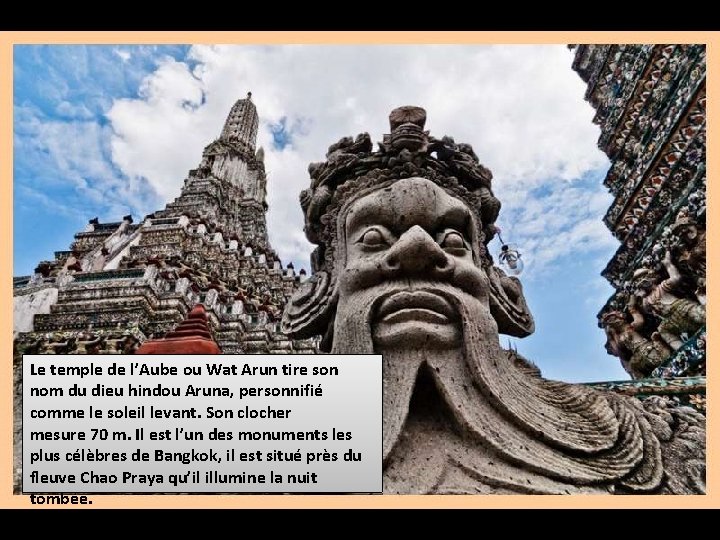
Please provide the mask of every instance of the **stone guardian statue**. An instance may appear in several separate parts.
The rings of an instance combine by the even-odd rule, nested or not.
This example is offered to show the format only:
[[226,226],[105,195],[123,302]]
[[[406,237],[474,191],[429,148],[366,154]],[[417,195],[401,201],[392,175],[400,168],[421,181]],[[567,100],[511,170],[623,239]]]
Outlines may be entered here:
[[500,204],[491,191],[491,172],[479,163],[470,145],[435,139],[424,128],[426,112],[420,107],[401,107],[390,114],[391,132],[373,153],[366,134],[331,146],[332,161],[310,164],[311,186],[301,194],[306,236],[318,246],[312,257],[313,273],[284,309],[283,332],[299,339],[322,334],[322,350],[334,353],[379,353],[383,355],[383,472],[385,493],[544,494],[593,493],[705,493],[705,432],[703,415],[664,399],[650,398],[644,402],[580,385],[547,380],[525,359],[500,347],[499,333],[522,337],[534,331],[534,323],[524,299],[521,283],[495,267],[486,247],[493,235]]

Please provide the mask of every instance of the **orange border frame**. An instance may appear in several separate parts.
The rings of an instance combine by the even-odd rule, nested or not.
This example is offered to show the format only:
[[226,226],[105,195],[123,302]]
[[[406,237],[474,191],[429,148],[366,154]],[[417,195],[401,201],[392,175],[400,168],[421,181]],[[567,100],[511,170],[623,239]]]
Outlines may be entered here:
[[[720,100],[714,99],[718,94],[718,78],[712,66],[720,65],[720,32],[579,32],[575,31],[531,32],[321,32],[146,32],[59,32],[0,32],[0,117],[3,121],[0,135],[0,243],[9,249],[12,244],[12,208],[13,44],[176,44],[319,44],[342,45],[366,44],[503,44],[574,43],[705,43],[707,47],[707,88],[711,97],[708,101],[708,148],[718,147],[716,121],[720,116]],[[9,508],[345,508],[704,508],[720,508],[720,476],[717,453],[720,425],[715,421],[708,422],[707,496],[659,496],[643,495],[619,497],[607,495],[568,496],[482,495],[228,495],[217,496],[195,495],[114,495],[92,496],[93,505],[31,505],[29,495],[12,495],[13,390],[12,385],[12,311],[9,307],[0,313],[0,342],[5,352],[0,370],[0,458],[0,507]],[[12,253],[0,258],[0,294],[5,306],[12,306]],[[708,239],[709,296],[713,298],[718,270],[713,262],[717,260],[717,238],[711,235]],[[716,369],[709,363],[708,417],[715,418],[720,407],[712,397]],[[708,154],[707,159],[708,173],[712,179],[720,169],[720,154]],[[708,327],[718,329],[714,304],[710,302],[707,309]],[[709,357],[713,358],[720,349],[712,334],[707,344]],[[708,214],[707,230],[718,230],[717,215],[711,210]],[[713,199],[716,186],[708,181],[708,198]]]

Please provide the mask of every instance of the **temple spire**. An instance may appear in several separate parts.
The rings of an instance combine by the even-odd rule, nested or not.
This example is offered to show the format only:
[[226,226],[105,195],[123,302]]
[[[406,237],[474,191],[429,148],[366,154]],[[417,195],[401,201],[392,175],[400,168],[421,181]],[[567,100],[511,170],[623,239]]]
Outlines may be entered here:
[[238,100],[233,106],[228,116],[221,134],[220,139],[233,144],[248,145],[253,151],[255,148],[259,120],[256,108],[251,99],[252,93],[248,92],[246,98]]

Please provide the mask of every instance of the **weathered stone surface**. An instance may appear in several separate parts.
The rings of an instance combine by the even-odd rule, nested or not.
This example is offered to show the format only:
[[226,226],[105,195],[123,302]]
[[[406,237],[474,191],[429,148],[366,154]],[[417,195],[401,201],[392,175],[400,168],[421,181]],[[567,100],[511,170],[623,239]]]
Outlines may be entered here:
[[26,288],[25,294],[15,295],[13,299],[14,308],[13,313],[14,334],[21,332],[28,332],[33,330],[33,319],[36,314],[48,314],[52,305],[57,301],[58,295],[58,289],[48,285],[32,288]]
[[425,109],[415,106],[403,106],[392,110],[389,116],[391,131],[395,131],[403,124],[409,123],[416,125],[422,129],[425,124],[427,115]]
[[499,206],[491,191],[491,173],[480,165],[470,145],[455,144],[449,136],[438,141],[424,132],[421,144],[409,149],[406,138],[392,136],[407,125],[395,120],[379,151],[349,160],[334,160],[311,167],[312,184],[301,197],[309,239],[318,245],[313,257],[314,274],[286,305],[282,327],[292,338],[323,334],[322,349],[336,353],[381,353],[383,357],[383,468],[385,493],[704,493],[705,416],[662,398],[639,400],[584,386],[546,380],[529,361],[499,347],[499,332],[523,337],[535,329],[519,283],[496,268],[485,246],[494,233],[494,213],[484,212],[484,205]]

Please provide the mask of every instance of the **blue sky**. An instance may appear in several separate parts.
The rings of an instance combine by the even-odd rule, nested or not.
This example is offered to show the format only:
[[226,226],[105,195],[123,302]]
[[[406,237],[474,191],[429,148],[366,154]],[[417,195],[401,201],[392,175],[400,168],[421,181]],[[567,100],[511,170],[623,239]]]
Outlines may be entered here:
[[93,217],[113,222],[130,213],[138,220],[178,195],[187,170],[198,165],[203,147],[218,135],[231,104],[251,90],[261,118],[258,144],[265,146],[270,210],[268,221],[271,241],[285,263],[293,261],[296,267],[308,267],[310,246],[303,237],[298,192],[308,185],[307,164],[323,159],[327,147],[341,137],[367,131],[376,142],[387,130],[387,113],[396,106],[415,103],[428,109],[427,129],[435,136],[447,135],[472,144],[481,161],[494,172],[494,190],[504,204],[499,221],[505,241],[519,245],[527,263],[522,279],[537,326],[536,334],[523,340],[503,338],[536,363],[547,377],[575,381],[627,379],[617,360],[604,352],[604,334],[596,325],[595,315],[613,289],[598,275],[618,245],[600,221],[611,200],[601,183],[610,162],[595,146],[600,130],[592,124],[593,109],[583,100],[584,84],[570,68],[572,54],[563,46],[123,46],[14,46],[14,274],[29,275],[40,260],[52,259],[54,251],[67,249],[74,235]]

